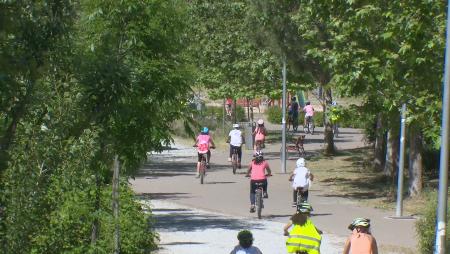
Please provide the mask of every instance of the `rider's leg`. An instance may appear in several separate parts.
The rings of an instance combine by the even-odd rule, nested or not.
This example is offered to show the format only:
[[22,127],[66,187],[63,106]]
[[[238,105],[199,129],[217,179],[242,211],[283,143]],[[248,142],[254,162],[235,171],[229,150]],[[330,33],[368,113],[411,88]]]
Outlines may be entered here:
[[209,164],[211,156],[211,152],[212,151],[208,150],[207,155],[207,164]]
[[263,196],[264,198],[268,198],[268,182],[266,178],[263,182],[263,189],[264,193]]
[[238,167],[241,168],[241,164],[242,152],[242,147],[237,147],[236,150],[237,148],[238,158]]
[[297,199],[297,191],[295,188],[293,191],[293,203],[296,203]]
[[305,201],[309,201],[308,200],[309,191],[307,190],[303,192],[303,194]]
[[251,202],[250,212],[255,212],[255,199],[256,201],[255,193],[256,187],[254,183],[255,182],[251,180],[250,183],[250,204]]
[[231,161],[231,159],[233,151],[233,147],[230,143],[229,154],[228,162],[229,161]]
[[196,175],[197,177],[199,176],[201,161],[201,155],[202,154],[198,153],[198,159],[197,166]]

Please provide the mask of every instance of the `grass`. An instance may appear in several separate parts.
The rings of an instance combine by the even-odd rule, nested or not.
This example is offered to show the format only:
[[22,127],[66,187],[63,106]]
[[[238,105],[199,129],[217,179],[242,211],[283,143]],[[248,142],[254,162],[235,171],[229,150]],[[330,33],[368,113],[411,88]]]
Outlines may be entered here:
[[[326,195],[330,197],[338,197],[347,198],[358,202],[362,205],[383,209],[394,209],[396,206],[397,181],[393,182],[394,179],[387,177],[372,169],[370,162],[371,152],[370,148],[363,148],[344,151],[335,156],[327,157],[320,155],[314,157],[310,159],[308,165],[320,185],[325,186]],[[428,197],[428,192],[431,191],[430,186],[425,186],[423,194],[414,198],[407,198],[407,186],[408,180],[405,176],[404,182],[405,190],[404,188],[403,215],[419,215],[426,204]]]

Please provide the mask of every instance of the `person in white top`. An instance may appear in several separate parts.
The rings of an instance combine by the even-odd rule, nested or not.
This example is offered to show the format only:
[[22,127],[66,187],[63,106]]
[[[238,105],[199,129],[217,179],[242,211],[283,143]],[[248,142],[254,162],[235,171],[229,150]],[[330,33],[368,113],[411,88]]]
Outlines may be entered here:
[[241,166],[242,151],[241,147],[244,142],[244,137],[242,133],[239,129],[239,124],[233,124],[233,130],[230,131],[228,136],[227,143],[230,143],[230,149],[228,161],[231,161],[231,157],[233,153],[233,149],[237,149],[238,159],[238,167],[240,170]]
[[296,205],[297,197],[297,189],[300,187],[306,202],[308,199],[308,190],[312,182],[314,176],[306,166],[305,159],[303,158],[299,158],[296,163],[296,167],[292,173],[289,178],[289,181],[293,181],[292,185],[293,189],[293,206]]
[[247,230],[243,230],[239,232],[237,237],[239,241],[239,245],[235,246],[235,248],[229,253],[232,254],[262,254],[262,253],[258,247],[252,246],[254,240],[253,236],[251,232]]

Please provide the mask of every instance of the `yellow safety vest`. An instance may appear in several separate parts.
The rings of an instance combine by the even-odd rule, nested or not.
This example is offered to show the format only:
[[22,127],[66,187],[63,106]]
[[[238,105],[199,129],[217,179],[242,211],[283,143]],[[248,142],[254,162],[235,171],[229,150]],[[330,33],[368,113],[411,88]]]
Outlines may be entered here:
[[289,232],[289,237],[286,242],[287,252],[289,253],[293,253],[301,251],[307,252],[309,254],[320,254],[321,235],[317,231],[315,226],[309,218],[303,226],[298,225],[294,225],[293,229]]

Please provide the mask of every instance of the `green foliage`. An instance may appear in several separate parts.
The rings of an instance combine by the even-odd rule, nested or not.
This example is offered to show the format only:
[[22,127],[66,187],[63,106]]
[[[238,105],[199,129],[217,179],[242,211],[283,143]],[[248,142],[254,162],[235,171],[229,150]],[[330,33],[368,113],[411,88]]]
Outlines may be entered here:
[[281,124],[282,116],[282,111],[281,107],[273,106],[274,107],[270,107],[265,111],[266,117],[267,115],[267,119],[270,123],[277,124]]
[[[429,253],[433,253],[435,240],[436,219],[437,203],[437,192],[432,192],[429,196],[427,204],[424,208],[423,212],[423,216],[416,222],[416,231],[419,239],[419,248],[420,252],[424,254]],[[447,233],[447,238],[444,244],[446,244],[446,250],[450,249],[450,237]],[[450,221],[450,216],[447,212],[447,226]],[[450,202],[447,207],[447,211],[450,211]]]
[[2,253],[112,253],[111,176],[111,166],[114,155],[118,155],[121,163],[121,178],[124,182],[121,191],[120,217],[123,253],[144,253],[155,248],[156,235],[149,226],[145,215],[125,183],[127,178],[135,173],[146,158],[146,151],[160,150],[165,143],[171,140],[170,123],[179,118],[188,119],[185,115],[191,75],[186,66],[184,38],[184,5],[177,1],[150,0],[140,1],[84,1],[74,2],[68,1],[5,1],[0,2],[0,63],[9,62],[0,71],[0,153],[1,159],[0,174],[0,241]]

